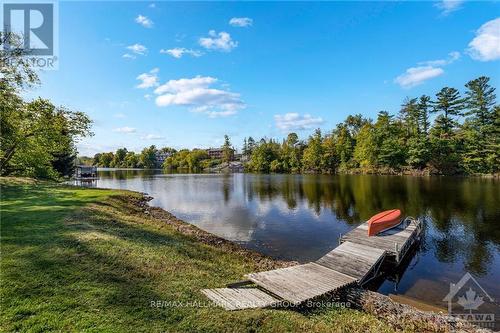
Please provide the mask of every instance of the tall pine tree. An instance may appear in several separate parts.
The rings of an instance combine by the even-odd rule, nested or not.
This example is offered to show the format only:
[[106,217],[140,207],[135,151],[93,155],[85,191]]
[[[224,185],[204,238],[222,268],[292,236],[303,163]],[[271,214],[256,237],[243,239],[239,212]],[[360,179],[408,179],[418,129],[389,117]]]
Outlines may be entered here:
[[463,127],[463,134],[465,142],[465,147],[463,157],[463,163],[466,170],[470,173],[493,173],[495,168],[498,169],[498,162],[500,149],[498,135],[499,135],[498,122],[494,106],[496,101],[495,88],[489,85],[489,78],[483,76],[468,82],[465,86],[467,89],[465,103],[468,111],[465,113],[467,117]]
[[436,119],[435,126],[436,129],[441,136],[450,136],[453,129],[457,126],[457,122],[454,117],[461,116],[464,108],[464,100],[462,99],[458,90],[454,88],[444,87],[436,94],[436,101],[433,102],[433,108],[432,112],[436,113],[440,113]]

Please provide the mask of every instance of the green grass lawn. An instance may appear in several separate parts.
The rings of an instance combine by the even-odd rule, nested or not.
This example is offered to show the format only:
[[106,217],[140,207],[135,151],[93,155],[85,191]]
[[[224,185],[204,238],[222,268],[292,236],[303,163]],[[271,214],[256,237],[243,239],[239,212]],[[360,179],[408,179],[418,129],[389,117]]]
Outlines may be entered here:
[[131,192],[78,188],[47,184],[34,184],[28,180],[15,182],[4,178],[1,182],[1,280],[0,287],[1,307],[0,330],[30,332],[65,331],[108,332],[174,332],[178,331],[201,332],[250,332],[254,331],[273,332],[293,331],[304,332],[391,332],[390,328],[371,315],[353,310],[333,308],[305,313],[293,310],[275,309],[264,309],[230,312],[214,307],[151,307],[151,301],[207,302],[199,289],[210,287],[221,287],[230,282],[240,280],[245,273],[259,270],[259,264],[249,256],[229,252],[223,248],[201,243],[193,237],[184,235],[162,221],[147,216],[136,206],[130,205],[127,197],[140,195]]

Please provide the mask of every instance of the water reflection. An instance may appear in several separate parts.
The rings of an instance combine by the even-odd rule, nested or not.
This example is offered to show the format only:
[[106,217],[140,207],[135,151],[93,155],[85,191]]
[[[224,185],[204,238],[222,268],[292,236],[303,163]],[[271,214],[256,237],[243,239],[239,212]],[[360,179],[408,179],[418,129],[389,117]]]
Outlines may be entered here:
[[[468,271],[478,277],[493,296],[500,297],[500,290],[496,281],[500,276],[500,182],[491,179],[442,177],[430,178],[379,176],[259,175],[247,174],[201,174],[195,175],[175,174],[163,174],[159,171],[127,170],[123,171],[100,171],[99,187],[124,188],[146,192],[154,197],[152,203],[205,230],[277,258],[305,261],[315,260],[337,245],[339,235],[345,233],[380,210],[399,208],[407,215],[419,217],[426,221],[426,233],[421,248],[408,264],[408,269],[400,274],[398,285],[398,293],[416,293],[415,297],[420,298],[421,285],[428,285],[438,289],[448,288],[449,281],[458,281],[464,272]],[[393,283],[387,280],[378,288],[387,293],[393,292]],[[436,298],[435,303],[442,302]]]

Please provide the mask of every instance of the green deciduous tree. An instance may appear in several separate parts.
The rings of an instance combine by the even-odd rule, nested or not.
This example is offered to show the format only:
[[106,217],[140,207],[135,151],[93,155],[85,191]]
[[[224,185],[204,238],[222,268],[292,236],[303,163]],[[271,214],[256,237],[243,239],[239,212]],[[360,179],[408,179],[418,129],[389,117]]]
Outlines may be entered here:
[[301,148],[299,142],[298,135],[295,133],[289,133],[287,137],[283,142],[280,153],[282,162],[281,165],[281,171],[286,172],[300,172],[301,166]]
[[106,152],[108,153],[103,153],[99,154],[97,166],[104,167],[110,167],[114,158],[114,153],[110,152]]
[[[39,98],[29,102],[24,101],[20,95],[21,91],[39,83],[38,76],[31,66],[22,47],[15,47],[17,45],[21,46],[22,40],[16,34],[0,32],[0,174],[5,175],[11,174],[36,177],[52,178],[71,175],[76,155],[75,143],[80,137],[92,135],[90,129],[91,121],[84,113],[70,110],[63,107],[57,107],[48,100]],[[14,47],[4,48],[5,43]]]
[[362,168],[372,168],[376,167],[377,163],[377,142],[376,137],[375,130],[374,126],[370,123],[365,123],[361,128],[358,134],[353,156],[355,162]]
[[139,157],[135,152],[131,151],[127,151],[126,155],[124,159],[123,166],[127,168],[137,168],[139,165]]
[[125,167],[125,159],[127,155],[128,152],[126,148],[121,148],[117,149],[114,155],[113,159],[111,163],[111,167],[115,167],[117,168],[121,167]]
[[336,147],[335,151],[339,162],[339,169],[345,170],[350,167],[350,163],[354,149],[354,140],[345,124],[339,124],[333,134]]
[[201,162],[204,160],[209,159],[208,153],[204,150],[199,149],[195,149],[188,154],[186,158],[189,170],[193,171],[197,171],[201,169]]
[[324,152],[322,139],[323,140],[322,134],[320,129],[316,129],[313,135],[310,136],[307,142],[307,146],[304,151],[302,163],[304,170],[311,172],[320,172],[322,169],[322,160]]
[[27,53],[23,45],[24,39],[20,36],[11,32],[0,32],[0,90],[13,92],[22,89],[29,88],[39,83],[39,78],[37,74],[32,68],[28,58],[26,57]]
[[280,145],[276,143],[272,140],[267,141],[263,138],[254,148],[248,167],[249,171],[262,172],[267,172],[271,171],[271,163],[276,160],[280,163]]
[[141,152],[139,159],[139,162],[142,167],[148,169],[153,169],[158,167],[156,158],[157,150],[155,146],[151,145],[150,147],[144,148]]
[[340,161],[337,151],[336,139],[333,132],[325,136],[322,143],[323,147],[322,167],[323,171],[329,173],[334,173],[337,171]]
[[59,170],[61,175],[68,175],[71,171],[71,165],[75,156],[74,142],[79,137],[91,134],[90,129],[91,121],[86,115],[80,112],[71,111],[61,107],[55,107],[49,100],[38,99],[25,104],[20,98],[12,95],[7,91],[0,91],[0,112],[2,131],[1,136],[0,167],[2,175],[7,175],[11,173],[36,177],[56,177]]

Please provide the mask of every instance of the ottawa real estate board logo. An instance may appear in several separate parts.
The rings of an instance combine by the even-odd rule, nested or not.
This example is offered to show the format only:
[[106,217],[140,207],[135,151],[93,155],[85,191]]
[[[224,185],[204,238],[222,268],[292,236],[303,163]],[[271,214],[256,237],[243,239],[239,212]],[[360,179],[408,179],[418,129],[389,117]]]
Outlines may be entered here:
[[466,320],[478,326],[491,329],[495,329],[495,313],[498,313],[499,308],[497,303],[495,301],[482,287],[470,273],[466,273],[457,283],[450,283],[450,288],[449,293],[444,297],[443,301],[448,303],[448,314],[454,317]]
[[[2,2],[1,9],[0,19],[2,30],[2,46],[3,50],[7,55],[7,61],[14,61],[14,54],[22,55],[28,62],[31,67],[35,69],[52,70],[58,69],[58,6],[57,2],[26,2],[17,1],[13,2]],[[13,56],[9,57],[10,52]]]

